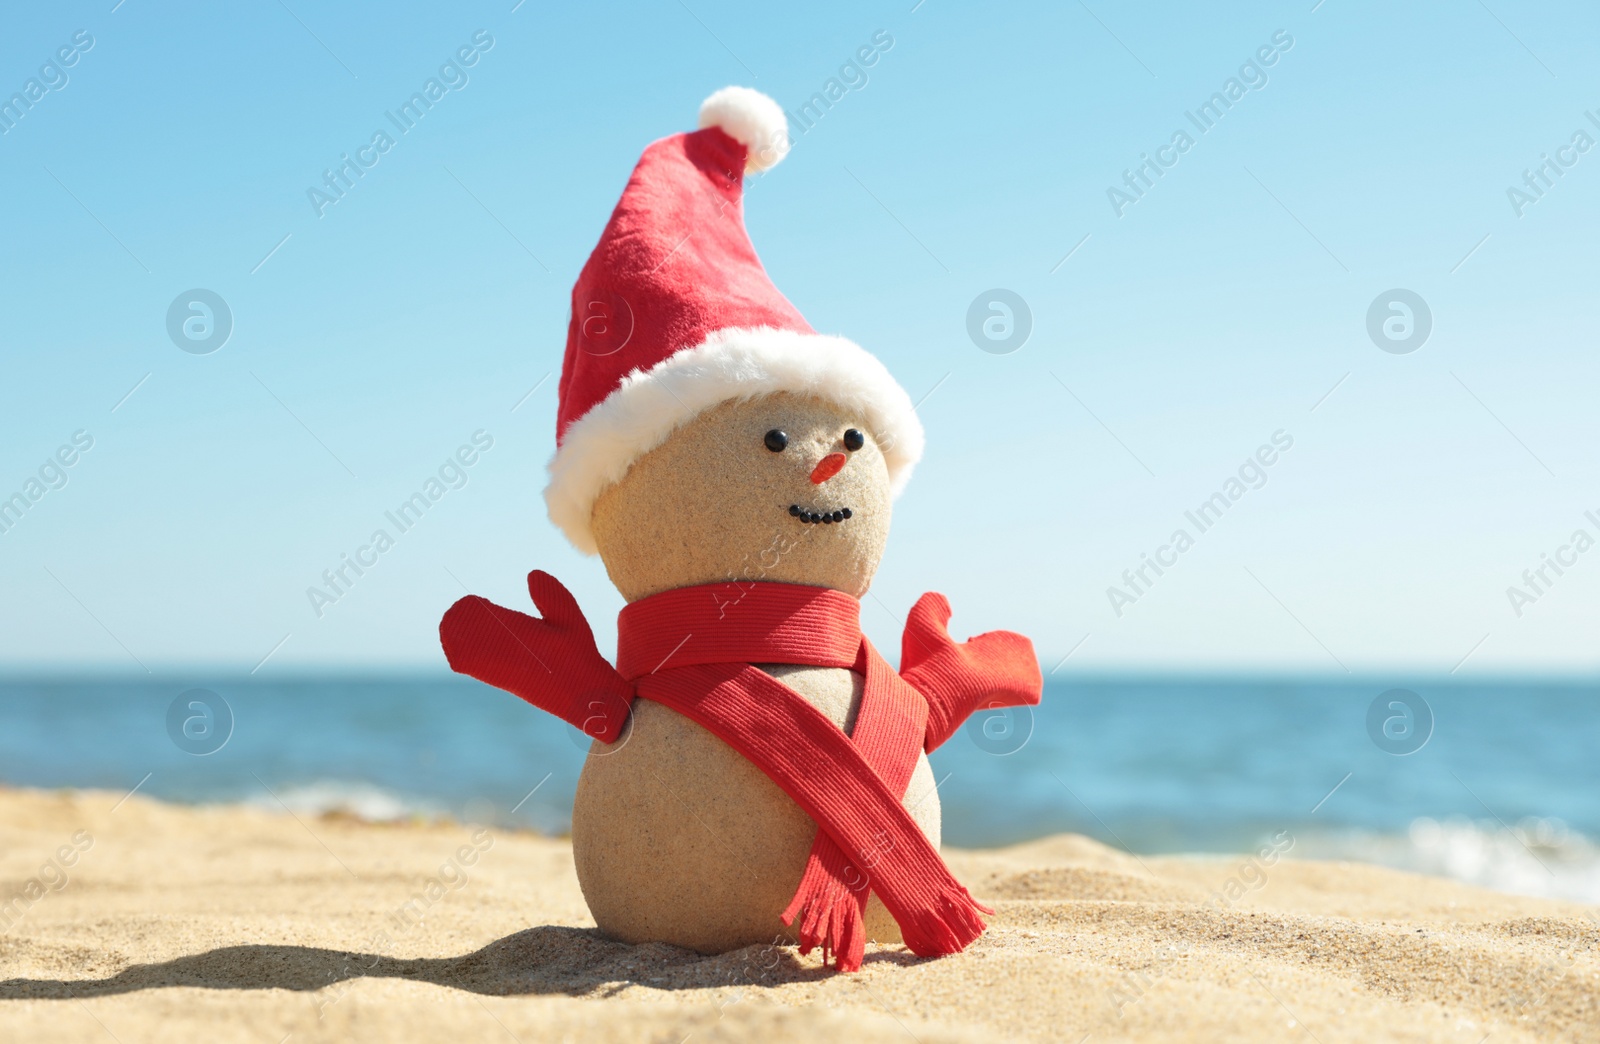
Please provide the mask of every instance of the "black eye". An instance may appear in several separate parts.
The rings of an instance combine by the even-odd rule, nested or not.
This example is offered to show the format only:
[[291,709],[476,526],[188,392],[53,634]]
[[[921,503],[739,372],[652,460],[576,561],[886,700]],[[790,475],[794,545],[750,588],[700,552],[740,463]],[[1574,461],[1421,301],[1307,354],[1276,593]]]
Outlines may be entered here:
[[843,436],[843,442],[847,450],[854,451],[861,449],[864,445],[865,439],[863,433],[856,429],[847,429]]
[[784,451],[788,443],[788,435],[780,429],[772,429],[765,433],[764,440],[765,447],[775,453]]

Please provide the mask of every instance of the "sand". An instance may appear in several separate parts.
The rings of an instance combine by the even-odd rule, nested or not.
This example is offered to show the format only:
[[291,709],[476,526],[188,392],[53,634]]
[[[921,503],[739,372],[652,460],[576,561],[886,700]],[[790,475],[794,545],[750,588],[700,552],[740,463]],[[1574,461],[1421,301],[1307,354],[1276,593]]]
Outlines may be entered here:
[[986,936],[960,956],[921,961],[897,946],[871,947],[861,973],[837,976],[787,947],[760,946],[709,958],[661,945],[628,946],[599,937],[582,902],[566,840],[447,824],[379,825],[241,807],[185,808],[112,793],[0,791],[0,1041],[306,1041],[356,1040],[791,1041],[1143,1040],[1483,1041],[1600,1040],[1600,910],[1508,895],[1379,868],[1278,858],[1137,858],[1070,835],[1000,850],[947,852],[952,869],[997,910]]

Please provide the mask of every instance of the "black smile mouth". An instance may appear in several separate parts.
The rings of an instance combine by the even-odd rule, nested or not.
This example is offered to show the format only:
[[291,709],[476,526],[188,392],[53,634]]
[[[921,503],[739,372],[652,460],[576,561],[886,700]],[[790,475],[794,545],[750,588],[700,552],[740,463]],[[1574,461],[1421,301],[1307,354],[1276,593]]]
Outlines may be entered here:
[[843,508],[828,512],[821,513],[805,511],[797,505],[791,505],[788,510],[790,515],[808,524],[831,524],[852,518],[852,511],[848,508]]

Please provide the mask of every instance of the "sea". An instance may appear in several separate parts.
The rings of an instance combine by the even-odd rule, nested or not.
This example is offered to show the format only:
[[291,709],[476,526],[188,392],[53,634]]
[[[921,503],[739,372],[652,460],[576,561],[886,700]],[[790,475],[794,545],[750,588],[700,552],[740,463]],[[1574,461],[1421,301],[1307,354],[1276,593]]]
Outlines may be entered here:
[[[1367,862],[1443,876],[1510,893],[1600,903],[1600,680],[1510,680],[1078,676],[1050,679],[1039,708],[985,711],[932,755],[949,846],[990,848],[1071,831],[1139,855],[1179,853],[1243,859],[1270,839],[1292,840],[1294,857]],[[581,733],[501,691],[461,677],[444,675],[247,677],[197,675],[140,678],[20,676],[0,677],[0,787],[95,789],[197,805],[242,804],[309,817],[339,813],[377,821],[438,818],[564,834],[589,742]]]

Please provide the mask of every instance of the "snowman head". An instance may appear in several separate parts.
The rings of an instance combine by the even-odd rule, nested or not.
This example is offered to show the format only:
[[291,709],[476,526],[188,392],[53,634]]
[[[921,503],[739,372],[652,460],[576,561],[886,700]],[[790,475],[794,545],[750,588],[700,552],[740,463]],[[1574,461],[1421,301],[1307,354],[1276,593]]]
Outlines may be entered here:
[[885,449],[862,413],[817,396],[778,392],[724,402],[697,415],[632,464],[623,478],[600,494],[593,509],[592,530],[609,577],[629,602],[666,590],[705,583],[771,581],[829,587],[860,598],[867,591],[882,555],[890,525],[892,488]]

